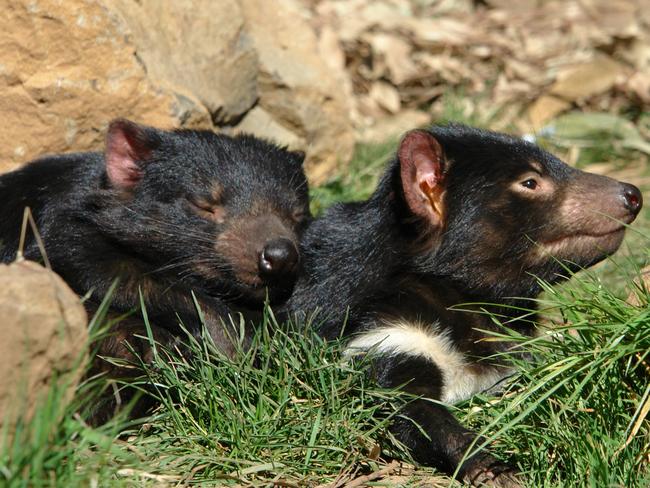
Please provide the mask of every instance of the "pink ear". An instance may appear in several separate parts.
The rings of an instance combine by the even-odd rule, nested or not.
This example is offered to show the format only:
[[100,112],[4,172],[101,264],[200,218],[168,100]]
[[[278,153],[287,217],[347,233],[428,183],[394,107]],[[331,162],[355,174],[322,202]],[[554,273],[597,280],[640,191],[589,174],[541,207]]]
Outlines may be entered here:
[[118,188],[128,190],[134,188],[140,181],[143,173],[141,165],[150,155],[154,144],[148,139],[147,128],[124,119],[116,119],[110,123],[106,141],[105,157],[106,171],[111,185]]
[[423,130],[414,130],[406,134],[401,141],[398,154],[402,184],[407,205],[414,214],[427,220],[432,226],[441,227],[444,222],[444,209],[443,204],[444,192],[443,151],[436,139],[429,133]]

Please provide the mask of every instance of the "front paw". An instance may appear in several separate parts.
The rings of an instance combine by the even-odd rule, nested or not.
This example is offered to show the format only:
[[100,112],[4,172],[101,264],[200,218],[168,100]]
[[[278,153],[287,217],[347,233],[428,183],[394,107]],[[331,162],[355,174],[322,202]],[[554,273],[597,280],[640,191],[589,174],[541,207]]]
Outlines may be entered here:
[[470,461],[468,466],[464,470],[463,481],[471,486],[484,487],[507,488],[524,488],[524,484],[517,469],[490,456],[486,456]]

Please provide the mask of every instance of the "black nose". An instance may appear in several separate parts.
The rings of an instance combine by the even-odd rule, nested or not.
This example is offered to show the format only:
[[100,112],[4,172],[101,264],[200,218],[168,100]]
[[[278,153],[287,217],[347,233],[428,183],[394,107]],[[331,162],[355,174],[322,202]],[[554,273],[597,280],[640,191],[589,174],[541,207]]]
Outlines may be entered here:
[[259,265],[260,273],[269,278],[278,278],[286,274],[290,274],[295,272],[299,257],[298,251],[295,245],[291,240],[284,238],[279,238],[268,242],[263,249],[259,256]]
[[636,186],[626,183],[622,183],[623,189],[623,196],[624,204],[625,208],[631,212],[635,215],[639,212],[642,206],[643,202],[642,195],[640,191]]

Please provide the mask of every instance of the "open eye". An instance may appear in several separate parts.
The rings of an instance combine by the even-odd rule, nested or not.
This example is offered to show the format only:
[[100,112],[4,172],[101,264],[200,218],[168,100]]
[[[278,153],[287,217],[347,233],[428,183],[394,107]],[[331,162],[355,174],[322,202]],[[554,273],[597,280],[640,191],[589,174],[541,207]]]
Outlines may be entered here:
[[521,185],[526,188],[531,190],[535,190],[538,186],[538,183],[536,179],[532,178],[529,178],[521,182]]

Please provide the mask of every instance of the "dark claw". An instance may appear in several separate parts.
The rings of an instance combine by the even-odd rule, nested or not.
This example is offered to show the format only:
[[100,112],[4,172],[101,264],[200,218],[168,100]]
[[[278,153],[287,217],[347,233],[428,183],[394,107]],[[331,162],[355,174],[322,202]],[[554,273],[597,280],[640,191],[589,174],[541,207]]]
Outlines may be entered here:
[[466,469],[462,480],[472,486],[481,487],[508,488],[524,488],[525,486],[521,478],[517,469],[509,465],[493,459],[482,458],[476,460],[472,465]]

